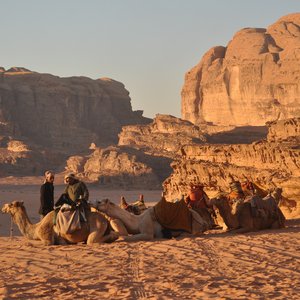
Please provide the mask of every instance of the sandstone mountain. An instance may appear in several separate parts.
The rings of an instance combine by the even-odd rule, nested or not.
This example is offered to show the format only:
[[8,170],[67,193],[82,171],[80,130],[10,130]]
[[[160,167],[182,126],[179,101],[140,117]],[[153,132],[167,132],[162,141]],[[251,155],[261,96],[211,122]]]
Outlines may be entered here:
[[129,94],[122,83],[106,78],[95,80],[84,77],[76,77],[62,78],[48,74],[41,74],[22,68],[12,68],[0,73],[0,134],[10,136],[26,138],[31,142],[46,147],[65,150],[72,149],[77,151],[88,147],[91,142],[102,145],[107,145],[118,142],[118,135],[122,126],[132,124],[141,124],[149,122],[149,119],[142,117],[142,111],[132,111]]
[[118,143],[118,134],[124,125],[148,123],[152,120],[142,116],[142,111],[132,111],[129,93],[122,83],[106,78],[95,80],[84,77],[76,77],[62,78],[48,74],[42,74],[23,68],[14,67],[8,70],[1,68],[0,75],[0,157],[1,173],[27,175],[38,174],[47,169],[61,167],[69,155],[83,152],[87,152],[88,146],[92,143],[102,146],[106,146]]
[[260,28],[245,28],[236,33],[226,47],[220,46],[214,47],[205,54],[198,65],[187,72],[182,90],[182,118],[190,121],[195,124],[210,123],[221,125],[248,126],[248,125],[261,126],[268,122],[300,116],[300,13],[286,15],[266,29]]

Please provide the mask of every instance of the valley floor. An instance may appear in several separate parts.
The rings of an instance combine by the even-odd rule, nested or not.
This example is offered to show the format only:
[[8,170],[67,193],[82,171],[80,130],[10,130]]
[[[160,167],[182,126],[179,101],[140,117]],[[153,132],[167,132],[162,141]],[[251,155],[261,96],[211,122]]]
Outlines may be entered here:
[[[217,231],[211,231],[201,236],[133,243],[119,242],[90,247],[84,244],[64,246],[43,246],[39,241],[29,241],[22,237],[15,230],[13,239],[9,237],[9,217],[1,214],[0,219],[1,230],[0,239],[0,299],[300,299],[300,219],[287,220],[287,228],[279,230],[269,230],[241,235],[234,235]],[[39,219],[36,211],[38,204],[38,186],[25,189],[1,187],[1,207],[8,200],[24,200],[26,206],[33,219]],[[91,190],[91,194],[97,197],[109,197],[118,201],[121,194],[125,194],[129,201],[137,199],[139,191],[101,191]],[[144,191],[145,201],[159,199],[160,191]]]

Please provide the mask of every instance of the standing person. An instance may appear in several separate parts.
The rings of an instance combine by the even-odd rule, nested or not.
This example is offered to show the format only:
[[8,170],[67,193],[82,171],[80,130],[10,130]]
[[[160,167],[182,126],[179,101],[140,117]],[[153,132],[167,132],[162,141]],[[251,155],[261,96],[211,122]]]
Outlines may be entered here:
[[48,213],[54,209],[54,184],[53,186],[54,178],[54,173],[50,171],[46,171],[45,174],[45,179],[40,189],[40,205],[39,214],[41,215],[41,219],[47,215]]
[[65,189],[64,193],[67,197],[69,199],[75,203],[73,204],[75,204],[84,209],[85,213],[90,210],[88,203],[89,196],[89,192],[85,183],[77,179],[73,173],[70,173],[65,176],[64,180],[67,185]]

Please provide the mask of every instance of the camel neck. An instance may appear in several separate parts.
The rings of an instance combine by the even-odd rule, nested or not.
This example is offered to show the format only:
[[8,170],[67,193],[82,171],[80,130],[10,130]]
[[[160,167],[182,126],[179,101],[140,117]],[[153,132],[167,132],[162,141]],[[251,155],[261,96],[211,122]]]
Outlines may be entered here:
[[13,219],[16,224],[23,235],[29,239],[35,239],[35,232],[36,224],[32,224],[29,219],[25,210],[20,209],[19,211],[14,214]]
[[107,213],[109,216],[120,219],[123,223],[128,231],[128,232],[133,233],[135,233],[138,229],[138,225],[140,217],[141,216],[135,215],[125,210],[120,208],[117,206],[113,206],[112,208],[111,206],[107,212]]

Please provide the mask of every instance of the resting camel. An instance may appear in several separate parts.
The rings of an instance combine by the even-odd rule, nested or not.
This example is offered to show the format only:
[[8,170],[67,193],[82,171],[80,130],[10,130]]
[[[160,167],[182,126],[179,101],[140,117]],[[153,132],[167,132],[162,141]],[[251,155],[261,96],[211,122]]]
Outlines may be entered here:
[[107,242],[111,242],[117,239],[119,235],[112,231],[110,233],[109,230],[108,223],[104,216],[103,216],[97,212],[89,212],[87,215],[87,222],[82,224],[81,229],[76,231],[71,234],[59,234],[55,225],[54,224],[54,211],[49,213],[39,222],[35,224],[32,224],[29,219],[25,208],[22,202],[14,201],[11,203],[4,204],[1,211],[4,213],[10,214],[14,222],[25,237],[31,240],[41,240],[45,245],[62,244],[72,244],[80,242],[86,242],[88,245],[93,244],[97,244]]
[[251,202],[246,201],[239,204],[235,203],[232,207],[226,197],[222,197],[211,199],[211,203],[217,207],[220,214],[229,230],[236,233],[243,233],[260,230],[267,229],[275,229],[284,227],[284,223],[285,219],[282,213],[277,205],[281,196],[282,189],[275,189],[275,191],[262,200],[272,204],[276,211],[276,214],[267,213],[263,216],[253,216],[251,206]]
[[[105,213],[110,217],[118,219],[123,223],[127,230],[128,234],[132,234],[132,235],[123,236],[124,241],[130,241],[151,240],[155,238],[162,238],[163,236],[162,232],[163,228],[160,224],[156,219],[154,213],[154,207],[150,207],[140,215],[135,215],[121,208],[112,202],[108,199],[98,200],[94,203],[90,204],[95,208],[101,212]],[[192,234],[196,235],[204,232],[208,228],[208,224],[194,211],[191,210],[192,216]]]
[[145,204],[143,195],[141,194],[138,201],[137,201],[133,203],[128,204],[126,201],[124,196],[121,197],[120,206],[121,208],[126,210],[136,215],[139,215],[144,212],[147,208]]
[[[248,180],[246,181],[241,183],[242,188],[245,195],[257,195],[263,198],[264,197],[268,195],[269,191],[262,187],[256,183],[255,183]],[[284,209],[288,209],[288,212],[292,212],[297,206],[297,202],[294,200],[289,199],[283,196],[279,199],[279,201],[278,206]]]

